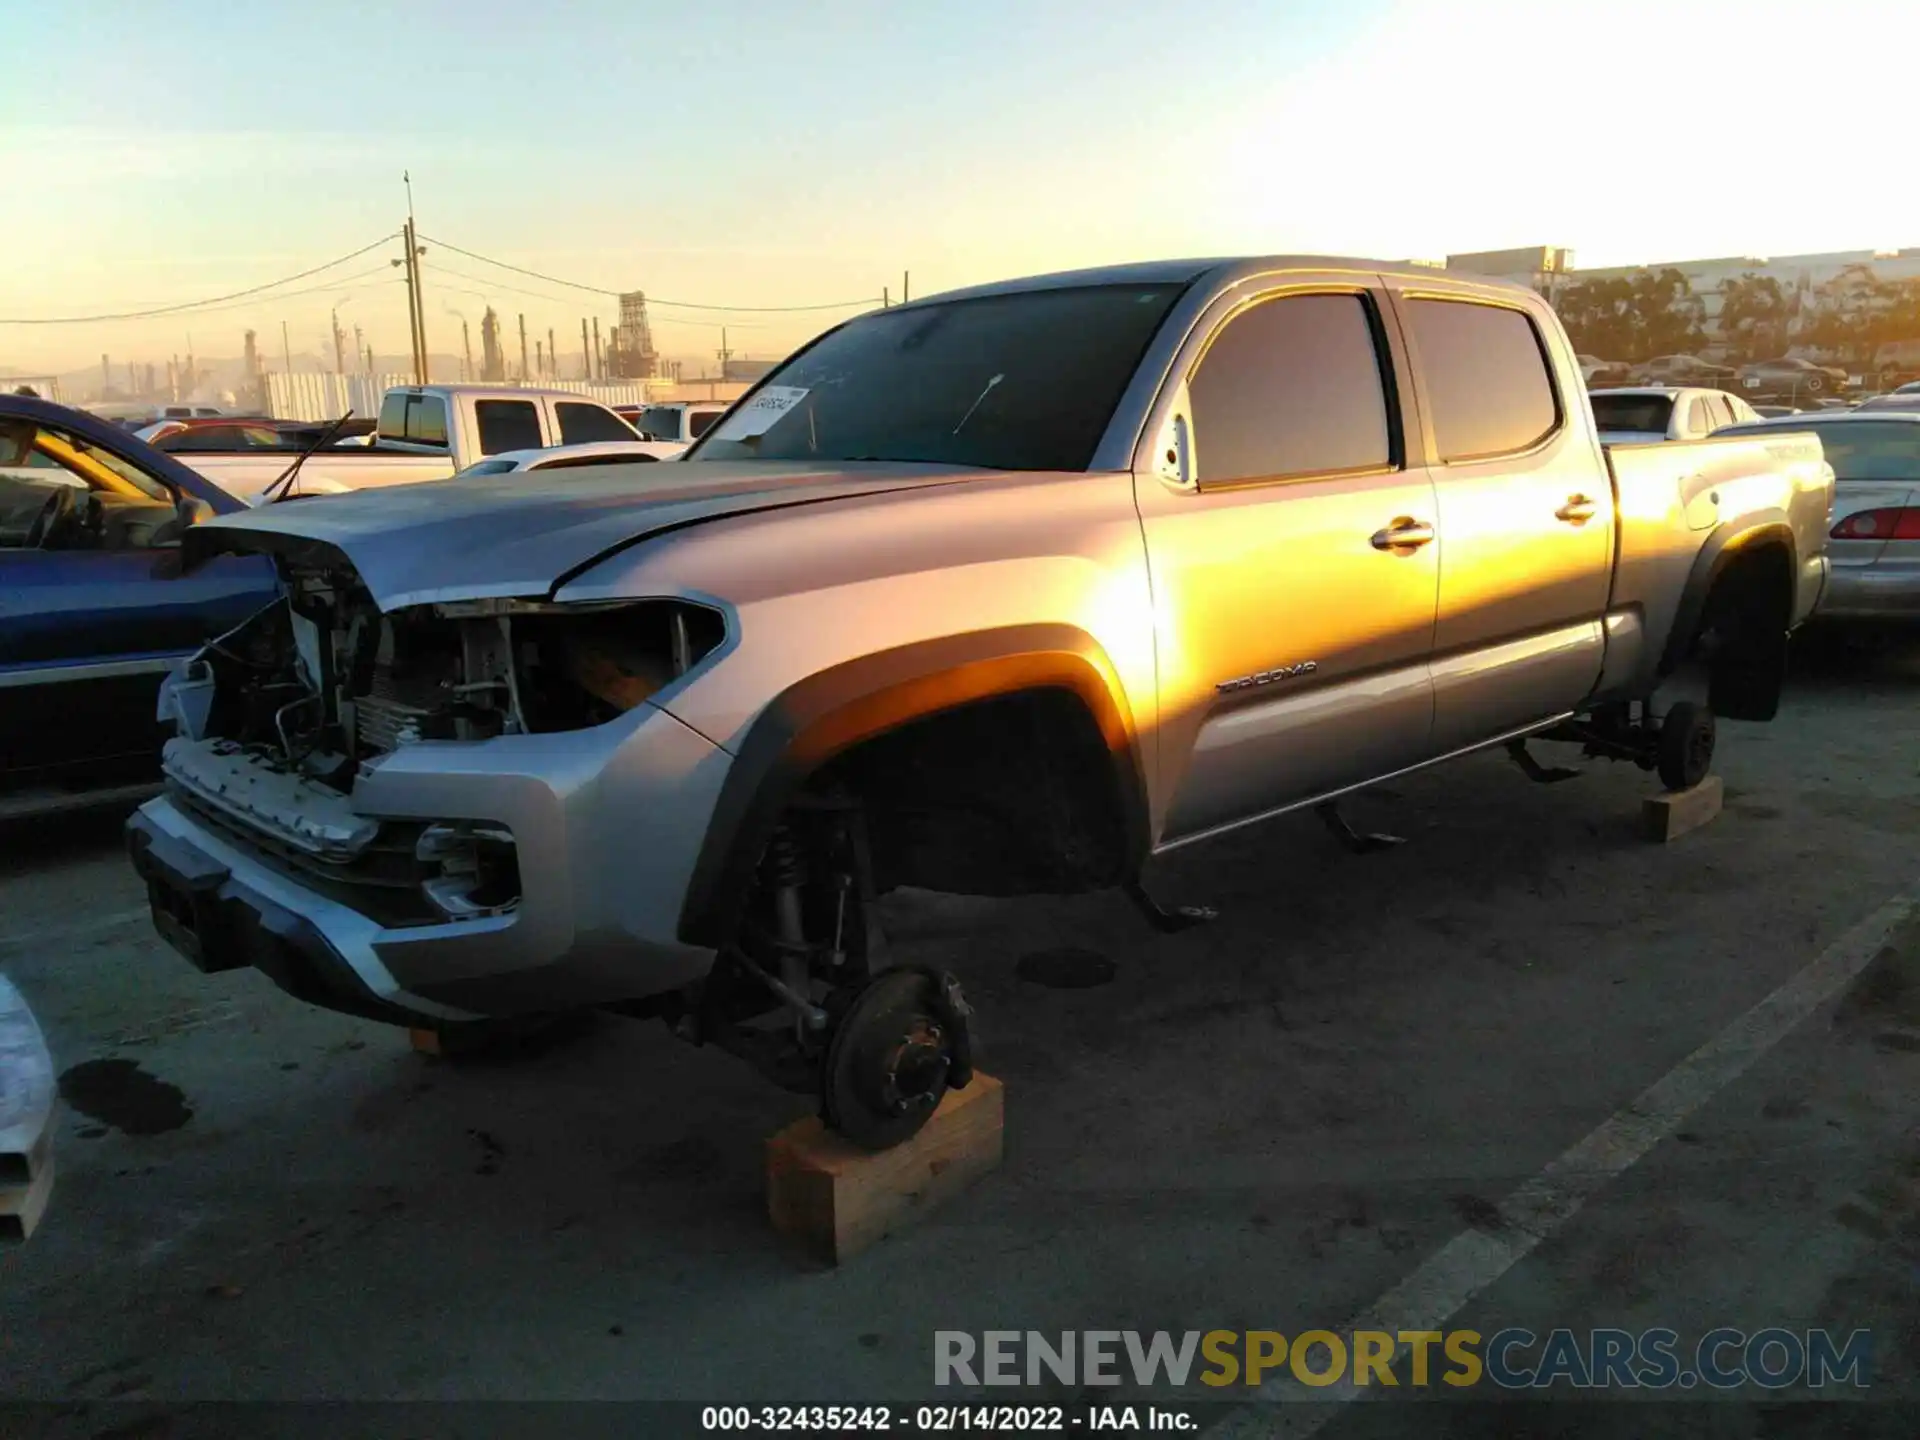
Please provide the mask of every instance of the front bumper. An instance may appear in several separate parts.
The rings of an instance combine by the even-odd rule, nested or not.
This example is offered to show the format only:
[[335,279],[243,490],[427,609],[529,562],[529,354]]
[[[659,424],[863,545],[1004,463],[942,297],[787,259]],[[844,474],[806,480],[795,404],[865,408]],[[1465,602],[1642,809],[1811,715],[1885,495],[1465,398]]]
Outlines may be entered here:
[[337,888],[326,892],[233,826],[194,812],[185,796],[165,796],[144,806],[127,824],[133,863],[147,882],[156,928],[193,963],[208,972],[253,965],[297,997],[328,1008],[407,1025],[528,1014],[635,998],[675,988],[705,972],[712,953],[679,942],[677,930],[684,893],[731,756],[658,708],[644,705],[613,723],[590,731],[511,736],[479,743],[425,742],[401,747],[364,771],[352,794],[353,811],[381,821],[481,821],[510,829],[518,855],[521,899],[511,912],[442,923],[385,923]]

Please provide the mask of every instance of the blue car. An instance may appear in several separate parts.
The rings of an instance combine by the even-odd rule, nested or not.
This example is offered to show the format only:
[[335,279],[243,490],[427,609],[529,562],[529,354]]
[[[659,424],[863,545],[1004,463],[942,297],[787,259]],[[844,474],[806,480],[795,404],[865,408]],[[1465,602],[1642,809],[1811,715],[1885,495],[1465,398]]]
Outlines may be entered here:
[[179,462],[109,422],[42,399],[0,395],[0,818],[143,787],[157,779],[157,755],[165,737],[155,715],[158,684],[175,663],[271,601],[280,591],[270,562],[259,556],[219,556],[183,574],[179,542],[187,526],[246,506]]

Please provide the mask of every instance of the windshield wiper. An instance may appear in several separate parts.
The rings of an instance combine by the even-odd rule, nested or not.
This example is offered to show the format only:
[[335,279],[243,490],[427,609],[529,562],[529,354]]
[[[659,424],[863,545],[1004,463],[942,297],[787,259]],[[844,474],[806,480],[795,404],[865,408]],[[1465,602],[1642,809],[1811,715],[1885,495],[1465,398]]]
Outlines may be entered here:
[[[301,452],[283,474],[261,492],[262,503],[275,503],[292,497],[299,470],[310,456],[331,442],[352,416],[353,412],[350,408],[325,428],[306,449]],[[272,492],[286,486],[282,494],[277,496]]]
[[956,436],[996,386],[1004,380],[1004,373],[997,373],[990,378],[981,392],[950,433]]

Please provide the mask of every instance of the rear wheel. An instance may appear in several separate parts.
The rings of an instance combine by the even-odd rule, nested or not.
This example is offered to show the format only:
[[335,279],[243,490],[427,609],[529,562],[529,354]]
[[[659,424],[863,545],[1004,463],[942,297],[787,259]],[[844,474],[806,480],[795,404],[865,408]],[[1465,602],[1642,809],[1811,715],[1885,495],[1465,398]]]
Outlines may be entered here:
[[1712,711],[1692,702],[1682,701],[1672,705],[1662,723],[1658,738],[1657,770],[1663,784],[1671,791],[1690,789],[1705,779],[1711,768],[1716,739],[1716,727]]

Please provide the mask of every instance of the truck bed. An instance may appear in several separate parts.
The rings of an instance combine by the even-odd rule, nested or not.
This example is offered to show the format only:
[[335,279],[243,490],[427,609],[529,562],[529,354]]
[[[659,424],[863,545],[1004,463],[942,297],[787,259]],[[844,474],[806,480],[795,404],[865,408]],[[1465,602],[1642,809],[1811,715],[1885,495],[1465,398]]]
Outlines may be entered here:
[[[1825,578],[1824,537],[1834,481],[1817,435],[1784,431],[1777,436],[1604,445],[1619,523],[1609,612],[1615,619],[1609,647],[1627,642],[1630,630],[1640,637],[1669,635],[1696,565],[1711,565],[1726,543],[1757,525],[1784,525],[1792,532],[1798,565],[1794,620],[1804,619],[1816,601]],[[1638,679],[1650,675],[1661,659],[1657,653],[1636,654],[1631,670]],[[1608,657],[1608,689],[1622,686],[1622,657]]]
[[[301,467],[297,486],[306,493],[333,493],[450,478],[455,471],[450,457],[362,447],[346,447],[313,453]],[[254,452],[246,453],[184,453],[176,457],[236,497],[250,502],[284,473],[295,457],[285,452]]]

